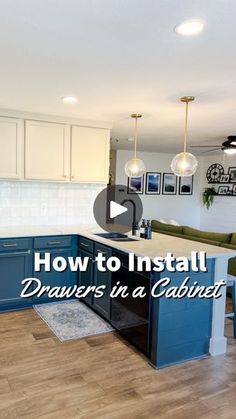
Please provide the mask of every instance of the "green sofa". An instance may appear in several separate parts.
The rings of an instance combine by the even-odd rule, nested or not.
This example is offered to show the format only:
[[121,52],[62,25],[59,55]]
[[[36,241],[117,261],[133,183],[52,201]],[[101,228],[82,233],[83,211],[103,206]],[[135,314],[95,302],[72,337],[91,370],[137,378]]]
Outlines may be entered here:
[[[152,228],[152,231],[164,234],[175,236],[180,238],[187,239],[204,243],[212,245],[224,247],[230,249],[236,250],[236,233],[227,233],[207,232],[196,229],[191,227],[185,226],[177,226],[169,224],[166,224],[156,220],[152,220],[151,224]],[[228,273],[232,275],[236,276],[236,257],[230,259],[229,262]]]

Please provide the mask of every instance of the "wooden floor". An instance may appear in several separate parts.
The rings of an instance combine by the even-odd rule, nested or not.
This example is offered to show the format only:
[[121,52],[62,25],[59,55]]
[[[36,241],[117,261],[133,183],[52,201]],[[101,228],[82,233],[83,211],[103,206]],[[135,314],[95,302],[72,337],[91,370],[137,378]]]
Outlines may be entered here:
[[123,418],[128,419],[149,418],[193,419],[236,418],[236,342],[232,337],[232,323],[228,320],[226,335],[230,337],[227,356],[212,357],[160,370],[153,369],[144,357],[114,333],[61,343],[57,339],[33,310],[0,314],[0,419],[25,418],[29,419],[40,418],[49,419],[91,418],[102,419]]

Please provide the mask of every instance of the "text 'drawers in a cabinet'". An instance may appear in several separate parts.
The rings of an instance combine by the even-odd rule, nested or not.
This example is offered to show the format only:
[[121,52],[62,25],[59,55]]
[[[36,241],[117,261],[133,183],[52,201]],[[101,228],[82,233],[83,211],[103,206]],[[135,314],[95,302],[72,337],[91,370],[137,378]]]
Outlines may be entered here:
[[[198,298],[204,298],[208,299],[213,298],[217,299],[222,297],[222,290],[226,287],[226,283],[224,280],[220,280],[211,285],[199,285],[197,280],[192,281],[188,275],[179,286],[173,285],[171,278],[165,277],[155,281],[155,284],[151,288],[150,293],[153,298],[159,298],[163,297],[168,298],[180,299],[187,297],[191,299]],[[21,298],[31,298],[34,296],[39,298],[46,294],[48,298],[54,299],[75,298],[84,298],[90,294],[97,299],[107,296],[107,286],[103,285],[95,286],[96,285],[84,286],[85,285],[78,286],[76,285],[67,287],[43,285],[39,278],[26,278],[22,280],[23,288],[21,294]],[[130,289],[129,285],[121,285],[120,281],[117,281],[113,286],[108,295],[111,298],[143,298],[147,296],[146,286],[140,286],[134,289]]]

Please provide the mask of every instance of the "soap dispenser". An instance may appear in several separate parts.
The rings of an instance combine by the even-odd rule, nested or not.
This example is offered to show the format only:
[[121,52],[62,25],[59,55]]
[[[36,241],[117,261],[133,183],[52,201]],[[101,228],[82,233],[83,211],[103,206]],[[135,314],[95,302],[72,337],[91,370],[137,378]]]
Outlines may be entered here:
[[150,220],[147,220],[147,223],[145,229],[145,239],[146,239],[150,240],[152,237],[151,222]]

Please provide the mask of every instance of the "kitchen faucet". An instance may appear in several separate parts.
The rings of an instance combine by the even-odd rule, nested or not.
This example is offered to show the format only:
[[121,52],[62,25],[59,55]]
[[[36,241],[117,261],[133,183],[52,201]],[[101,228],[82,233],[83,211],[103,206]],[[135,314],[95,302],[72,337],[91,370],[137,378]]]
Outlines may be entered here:
[[135,235],[136,227],[135,229],[136,225],[136,206],[135,202],[131,199],[124,199],[121,203],[120,205],[124,205],[125,203],[130,202],[132,204],[133,208],[133,214],[132,231],[132,235]]

